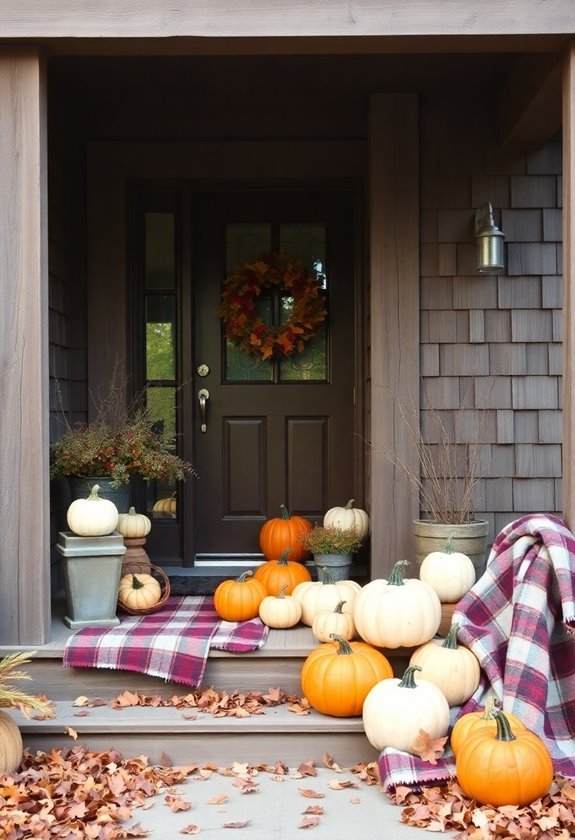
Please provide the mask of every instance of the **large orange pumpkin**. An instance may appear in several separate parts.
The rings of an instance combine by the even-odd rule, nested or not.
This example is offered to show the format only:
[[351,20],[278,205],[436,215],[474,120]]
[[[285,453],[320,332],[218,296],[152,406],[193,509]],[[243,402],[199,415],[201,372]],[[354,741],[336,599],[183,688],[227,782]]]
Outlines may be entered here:
[[339,636],[334,636],[334,642],[320,645],[312,651],[304,662],[301,673],[301,681],[302,691],[312,707],[324,714],[340,717],[348,717],[361,715],[365,698],[374,685],[393,676],[393,671],[390,663],[382,653],[364,642],[350,642]]
[[309,556],[309,552],[304,549],[302,540],[306,533],[311,530],[312,526],[311,522],[302,516],[290,515],[286,505],[280,505],[280,517],[268,519],[260,529],[259,539],[260,547],[268,561],[278,561],[285,550],[289,550],[289,559],[294,562],[301,562]]
[[497,711],[495,715],[497,730],[495,734],[485,729],[472,734],[460,747],[456,759],[456,772],[459,785],[466,795],[475,799],[478,803],[499,807],[505,805],[522,807],[530,804],[547,793],[551,785],[554,773],[552,761],[545,743],[534,733],[526,729],[512,731],[511,725],[503,712]]
[[259,615],[259,608],[262,601],[267,595],[264,585],[258,580],[253,578],[253,572],[248,570],[240,575],[237,579],[226,580],[221,582],[216,589],[214,595],[214,605],[217,613],[222,619],[233,622],[250,620]]
[[267,594],[271,595],[275,595],[285,586],[285,594],[291,595],[295,587],[300,583],[306,581],[311,581],[311,575],[307,567],[300,563],[292,562],[287,559],[289,551],[285,550],[278,561],[268,561],[259,566],[255,572],[254,577],[262,582],[266,589]]

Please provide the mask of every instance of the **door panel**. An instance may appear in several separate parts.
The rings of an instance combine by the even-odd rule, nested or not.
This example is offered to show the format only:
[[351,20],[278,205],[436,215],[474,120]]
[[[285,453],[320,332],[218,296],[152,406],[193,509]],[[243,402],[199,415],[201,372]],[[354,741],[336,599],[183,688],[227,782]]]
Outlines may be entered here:
[[[193,386],[196,403],[194,417],[185,419],[184,436],[192,432],[194,459],[200,478],[194,482],[194,552],[197,559],[215,561],[259,553],[258,532],[265,518],[278,515],[281,504],[318,522],[327,508],[353,495],[354,469],[354,396],[355,342],[353,226],[351,194],[345,191],[201,193],[194,196],[192,269],[193,287]],[[325,274],[328,315],[325,338],[317,339],[323,349],[307,365],[297,355],[282,363],[258,362],[225,345],[218,313],[221,283],[237,263],[260,257],[263,250],[279,250],[280,245],[289,245],[288,255],[315,262]],[[198,393],[203,387],[209,391],[205,432],[201,428]],[[196,372],[202,363],[210,369],[205,377]]]

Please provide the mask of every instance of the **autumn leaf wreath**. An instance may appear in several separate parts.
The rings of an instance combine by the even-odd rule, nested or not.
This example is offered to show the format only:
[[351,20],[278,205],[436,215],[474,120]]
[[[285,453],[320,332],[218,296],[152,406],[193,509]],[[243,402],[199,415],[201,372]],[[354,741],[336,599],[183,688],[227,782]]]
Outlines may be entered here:
[[[238,265],[224,283],[219,313],[224,323],[226,338],[248,354],[263,359],[283,359],[303,350],[307,341],[317,335],[320,326],[326,318],[326,305],[319,278],[300,261],[282,254],[271,253],[253,261]],[[293,303],[287,318],[283,318],[281,324],[269,325],[258,313],[256,303],[264,291],[278,289],[281,295],[292,299]]]

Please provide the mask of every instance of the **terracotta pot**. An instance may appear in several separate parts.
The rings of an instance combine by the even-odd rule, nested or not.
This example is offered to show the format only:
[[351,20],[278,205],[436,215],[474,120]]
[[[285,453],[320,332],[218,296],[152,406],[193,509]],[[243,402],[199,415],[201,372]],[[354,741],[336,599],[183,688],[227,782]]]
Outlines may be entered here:
[[476,573],[476,581],[484,573],[487,556],[487,540],[489,525],[486,520],[479,520],[459,525],[438,523],[424,520],[414,520],[412,529],[414,544],[416,564],[418,569],[426,556],[434,551],[443,551],[450,533],[452,534],[453,550],[461,552],[469,556],[473,563]]

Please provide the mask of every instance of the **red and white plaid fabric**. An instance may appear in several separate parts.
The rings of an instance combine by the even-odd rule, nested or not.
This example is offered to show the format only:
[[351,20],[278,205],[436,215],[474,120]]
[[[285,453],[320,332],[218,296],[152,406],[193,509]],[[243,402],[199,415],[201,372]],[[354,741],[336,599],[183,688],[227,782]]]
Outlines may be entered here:
[[209,652],[213,648],[235,653],[244,653],[261,648],[266,640],[269,628],[258,618],[243,622],[228,622],[221,620],[215,610],[213,597],[177,597],[171,596],[158,612],[147,615],[123,617],[119,626],[105,629],[94,627],[83,628],[69,638],[64,655],[64,666],[102,668],[135,671],[195,687],[201,685]]
[[[485,573],[458,605],[452,620],[460,625],[458,639],[477,655],[482,667],[481,683],[474,695],[462,708],[452,710],[452,719],[483,706],[487,692],[493,690],[503,709],[516,715],[548,745],[556,773],[575,778],[575,538],[560,519],[545,513],[523,517],[509,524],[497,537],[492,548]],[[446,779],[454,775],[455,768],[452,757],[448,752],[436,767],[407,754],[385,749],[379,758],[382,782],[386,788],[401,784],[420,784],[427,781]]]

